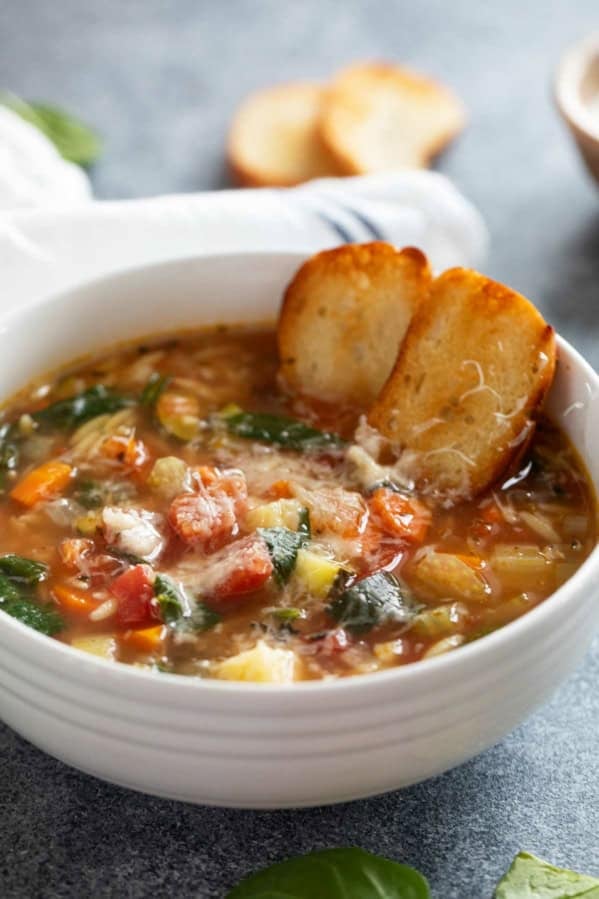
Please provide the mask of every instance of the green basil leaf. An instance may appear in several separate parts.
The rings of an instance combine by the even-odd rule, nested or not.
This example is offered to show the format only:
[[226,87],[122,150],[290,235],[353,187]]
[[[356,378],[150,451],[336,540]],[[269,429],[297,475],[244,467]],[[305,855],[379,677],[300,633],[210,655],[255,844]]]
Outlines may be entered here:
[[40,606],[35,602],[24,597],[7,599],[0,604],[0,609],[30,627],[49,636],[61,631],[64,627],[64,621],[51,604]]
[[268,548],[274,569],[274,577],[279,586],[283,586],[288,580],[295,566],[299,549],[308,539],[306,533],[293,531],[283,527],[274,527],[272,528],[258,528],[257,531],[264,540]]
[[148,380],[140,395],[140,405],[147,407],[154,407],[163,391],[172,379],[168,376],[154,372]]
[[89,420],[103,414],[115,412],[133,404],[133,400],[115,393],[104,385],[98,384],[74,396],[56,402],[36,412],[32,416],[36,421],[42,424],[66,430],[80,425]]
[[15,554],[5,554],[0,557],[0,572],[8,577],[22,581],[28,584],[38,583],[44,579],[47,573],[48,569],[47,565]]
[[493,899],[576,899],[580,897],[587,899],[599,899],[599,878],[580,874],[570,870],[558,868],[526,852],[520,852],[514,859],[508,871],[498,884]]
[[63,158],[84,167],[91,165],[101,153],[101,140],[95,132],[82,122],[62,109],[45,103],[27,102],[12,94],[5,93],[0,96],[0,102],[42,132],[54,145]]
[[344,578],[338,579],[333,585],[329,594],[328,612],[340,626],[355,634],[365,633],[374,627],[389,623],[406,623],[413,618],[417,611],[417,607],[396,578],[387,572],[377,572],[358,581],[346,588]]
[[22,595],[21,591],[15,582],[3,574],[0,574],[0,604],[1,604],[7,601],[22,599]]
[[97,509],[104,505],[105,497],[105,491],[103,487],[99,482],[89,479],[77,480],[73,493],[73,498],[84,508],[90,510]]
[[210,608],[202,601],[198,599],[190,615],[179,618],[175,623],[176,630],[180,631],[196,633],[205,631],[210,629],[220,622],[222,619],[221,615]]
[[337,434],[317,430],[297,420],[286,417],[263,413],[240,412],[230,415],[226,415],[223,419],[229,432],[240,438],[262,441],[279,445],[286,448],[303,451],[330,449],[337,449],[345,445],[345,441]]
[[186,604],[186,598],[177,584],[170,578],[165,575],[157,575],[154,582],[154,592],[162,613],[163,620],[168,623],[176,621],[183,616]]
[[396,899],[431,899],[429,887],[425,878],[415,869],[375,855],[358,848],[340,848],[315,852],[276,864],[245,879],[227,894],[226,899],[318,899]]

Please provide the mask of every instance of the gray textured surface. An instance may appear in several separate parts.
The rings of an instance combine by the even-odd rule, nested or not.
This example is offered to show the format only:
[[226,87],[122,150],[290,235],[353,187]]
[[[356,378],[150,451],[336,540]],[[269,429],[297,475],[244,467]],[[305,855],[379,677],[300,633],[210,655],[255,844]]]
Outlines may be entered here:
[[[78,0],[5,0],[0,7],[0,84],[24,95],[62,103],[94,123],[106,138],[105,154],[93,177],[101,197],[122,197],[219,186],[223,183],[222,146],[230,111],[248,89],[284,78],[324,75],[351,58],[388,56],[406,60],[448,80],[463,96],[471,112],[470,127],[440,165],[480,207],[491,227],[492,253],[487,271],[533,297],[560,331],[599,366],[599,195],[587,180],[551,105],[549,83],[555,60],[564,45],[599,25],[596,0],[481,3],[470,0],[435,0],[326,3],[322,0],[202,3],[197,0],[83,3]],[[512,856],[520,847],[599,875],[599,647],[597,643],[580,670],[541,711],[493,750],[439,779],[402,792],[334,808],[275,813],[253,813],[199,808],[143,797],[80,775],[42,754],[6,729],[0,729],[0,895],[6,899],[70,897],[219,897],[244,873],[289,854],[335,845],[355,844],[419,866],[430,878],[436,899],[485,899]]]

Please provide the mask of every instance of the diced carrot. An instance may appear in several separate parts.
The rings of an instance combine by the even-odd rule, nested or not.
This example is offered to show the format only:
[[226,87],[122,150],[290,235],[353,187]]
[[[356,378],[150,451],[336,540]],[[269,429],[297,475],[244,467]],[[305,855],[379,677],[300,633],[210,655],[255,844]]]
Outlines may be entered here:
[[87,617],[92,612],[99,606],[99,601],[83,590],[78,590],[68,585],[59,584],[52,588],[52,593],[59,606],[70,613]]
[[369,505],[372,512],[379,519],[384,530],[390,535],[400,537],[410,542],[419,543],[423,542],[431,522],[431,512],[423,503],[410,497],[406,497],[386,487],[379,487],[372,494]]
[[222,550],[218,559],[220,576],[213,588],[213,600],[219,603],[235,600],[260,589],[267,582],[273,571],[273,564],[267,546],[263,539],[254,533],[246,537],[236,541]]
[[168,518],[171,526],[182,540],[189,545],[196,545],[210,552],[219,548],[238,532],[238,520],[245,514],[247,507],[247,487],[243,473],[234,470],[226,471],[204,467],[195,471],[200,481],[198,493],[184,493],[174,499],[169,509]]
[[149,452],[143,441],[136,439],[132,433],[130,436],[118,435],[113,435],[104,440],[101,447],[101,452],[106,458],[113,459],[122,463],[127,467],[136,470],[143,468],[149,460]]
[[164,625],[157,625],[150,627],[139,629],[126,631],[118,637],[119,642],[132,649],[148,654],[157,652],[162,646],[166,632]]
[[359,536],[367,516],[366,506],[360,494],[340,487],[321,486],[313,490],[298,491],[298,497],[309,509],[312,528],[316,534],[323,532],[332,532],[349,539]]
[[15,500],[26,506],[31,507],[43,500],[49,499],[62,493],[68,484],[73,471],[70,465],[58,460],[51,460],[30,471],[11,491],[10,496]]
[[269,487],[267,492],[269,496],[278,499],[288,499],[293,498],[294,494],[291,484],[288,480],[281,479],[275,482]]

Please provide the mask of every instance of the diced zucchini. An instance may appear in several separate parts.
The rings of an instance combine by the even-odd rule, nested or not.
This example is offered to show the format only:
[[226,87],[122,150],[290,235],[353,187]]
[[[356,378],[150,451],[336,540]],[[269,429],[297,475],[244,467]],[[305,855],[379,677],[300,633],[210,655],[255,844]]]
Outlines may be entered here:
[[301,548],[298,551],[294,575],[301,582],[307,593],[319,597],[326,597],[342,567],[339,562],[332,560],[307,549]]
[[113,635],[107,634],[91,634],[89,635],[76,637],[72,639],[71,644],[72,647],[80,650],[109,660],[114,658],[116,643]]
[[280,500],[259,506],[249,511],[247,517],[248,527],[252,530],[263,528],[283,527],[294,531],[298,531],[303,505],[296,499],[281,499]]
[[430,597],[447,598],[455,597],[475,602],[484,602],[490,593],[490,589],[478,570],[461,557],[449,553],[429,552],[418,561],[413,570],[413,579]]
[[288,683],[294,680],[296,658],[292,651],[268,646],[264,641],[259,641],[254,648],[242,652],[219,663],[213,670],[216,677],[220,679],[254,682],[275,683]]
[[175,456],[166,456],[156,460],[148,478],[147,483],[151,489],[165,499],[171,499],[186,490],[190,477],[188,465],[182,460]]
[[467,615],[467,609],[459,601],[433,608],[426,609],[418,613],[412,622],[410,632],[422,638],[433,638],[442,636],[457,631]]

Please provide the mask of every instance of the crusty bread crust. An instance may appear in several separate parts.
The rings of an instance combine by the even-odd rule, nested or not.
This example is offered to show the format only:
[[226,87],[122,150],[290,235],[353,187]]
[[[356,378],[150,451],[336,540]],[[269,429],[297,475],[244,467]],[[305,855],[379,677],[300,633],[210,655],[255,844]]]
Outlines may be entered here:
[[374,400],[393,367],[399,347],[415,309],[429,287],[431,276],[427,259],[418,249],[408,248],[399,251],[387,243],[376,242],[368,244],[344,246],[316,254],[302,265],[285,292],[277,331],[282,378],[294,391],[328,400],[367,406]]
[[394,444],[419,489],[443,500],[460,500],[474,496],[496,481],[521,454],[533,435],[535,422],[553,378],[556,358],[554,331],[525,297],[475,272],[457,267],[444,273],[433,282],[429,296],[419,305],[403,342],[394,369],[368,414],[369,422]]
[[440,83],[400,66],[384,63],[358,63],[337,74],[322,101],[320,120],[320,131],[324,143],[345,175],[397,169],[425,167],[464,127],[466,117],[463,105],[453,92]]
[[318,122],[325,89],[318,84],[297,82],[278,86],[254,93],[245,100],[236,113],[229,133],[227,154],[231,173],[236,183],[246,186],[290,186],[318,177],[339,174],[339,168],[321,139]]

